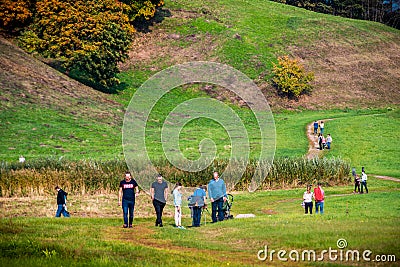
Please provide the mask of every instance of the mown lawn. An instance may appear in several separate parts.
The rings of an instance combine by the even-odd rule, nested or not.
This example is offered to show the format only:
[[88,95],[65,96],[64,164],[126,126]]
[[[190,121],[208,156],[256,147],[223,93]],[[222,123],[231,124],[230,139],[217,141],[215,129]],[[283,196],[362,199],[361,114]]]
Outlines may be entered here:
[[[20,266],[24,264],[30,266],[157,266],[244,266],[259,265],[263,266],[302,265],[308,263],[312,265],[342,266],[350,265],[373,266],[376,262],[348,262],[330,261],[327,254],[323,262],[293,262],[286,253],[287,263],[281,262],[274,253],[273,260],[260,261],[257,257],[258,252],[268,246],[268,252],[281,250],[292,251],[315,250],[318,258],[323,249],[338,249],[336,242],[341,238],[347,240],[347,247],[341,250],[372,251],[371,260],[377,255],[394,255],[399,260],[400,252],[398,225],[400,217],[400,183],[379,180],[371,177],[369,181],[370,194],[357,195],[351,194],[352,186],[326,188],[325,215],[305,216],[300,205],[303,189],[268,191],[262,191],[254,193],[240,192],[234,193],[233,214],[252,213],[257,217],[246,219],[235,219],[216,224],[208,223],[199,228],[190,228],[180,230],[173,227],[173,217],[166,215],[164,228],[155,228],[153,224],[154,217],[136,217],[133,229],[121,229],[121,218],[57,218],[12,217],[0,219],[0,266]],[[188,226],[191,220],[185,207],[183,225]],[[396,266],[393,262],[383,266]]]

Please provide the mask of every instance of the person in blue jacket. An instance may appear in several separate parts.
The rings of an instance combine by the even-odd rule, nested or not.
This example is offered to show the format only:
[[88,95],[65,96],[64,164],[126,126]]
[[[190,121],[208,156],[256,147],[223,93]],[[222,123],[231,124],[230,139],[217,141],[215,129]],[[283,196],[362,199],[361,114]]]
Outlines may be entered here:
[[[225,182],[221,179],[220,180],[218,172],[214,172],[213,175],[213,179],[209,182],[208,187],[208,192],[210,200],[212,204],[212,222],[214,223],[218,221],[223,221],[224,219],[223,205],[227,198]],[[217,210],[218,212],[218,219],[217,216]]]

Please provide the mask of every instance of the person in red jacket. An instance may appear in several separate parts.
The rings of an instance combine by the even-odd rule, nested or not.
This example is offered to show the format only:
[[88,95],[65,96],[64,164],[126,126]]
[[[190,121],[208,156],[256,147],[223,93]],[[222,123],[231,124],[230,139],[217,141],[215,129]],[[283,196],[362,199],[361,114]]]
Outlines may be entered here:
[[314,189],[314,195],[315,203],[316,213],[317,215],[320,211],[320,214],[323,214],[324,212],[324,190],[322,189],[322,185],[319,181],[318,185],[319,186]]

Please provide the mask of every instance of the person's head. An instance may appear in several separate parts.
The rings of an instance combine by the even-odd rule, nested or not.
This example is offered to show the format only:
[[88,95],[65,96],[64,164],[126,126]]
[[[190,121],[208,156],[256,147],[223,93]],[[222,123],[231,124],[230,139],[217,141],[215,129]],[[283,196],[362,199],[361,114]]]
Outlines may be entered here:
[[318,187],[321,187],[322,185],[322,183],[320,182],[318,182]]
[[330,136],[330,134],[327,134],[327,136]]
[[156,178],[156,179],[158,183],[162,183],[163,178],[161,174],[158,174]]
[[202,185],[199,187],[205,191],[207,191],[207,185]]
[[125,175],[125,179],[126,181],[130,181],[132,177],[130,172],[126,172]]
[[311,185],[307,185],[307,192],[310,192],[311,188]]
[[177,182],[175,185],[174,190],[176,189],[179,190],[182,188],[182,183],[181,182]]
[[322,120],[321,123],[324,123]]
[[55,190],[59,191],[60,189],[61,188],[57,185],[55,188]]
[[219,175],[218,172],[214,172],[213,175],[214,180],[215,180],[219,179]]

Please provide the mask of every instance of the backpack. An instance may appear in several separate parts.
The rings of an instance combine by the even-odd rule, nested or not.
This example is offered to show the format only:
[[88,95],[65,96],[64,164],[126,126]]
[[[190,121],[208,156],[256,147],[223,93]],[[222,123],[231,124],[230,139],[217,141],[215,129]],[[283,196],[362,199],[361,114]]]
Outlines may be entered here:
[[324,197],[322,193],[320,188],[318,187],[314,189],[314,194],[315,200],[319,202],[319,201],[323,201],[324,199]]

